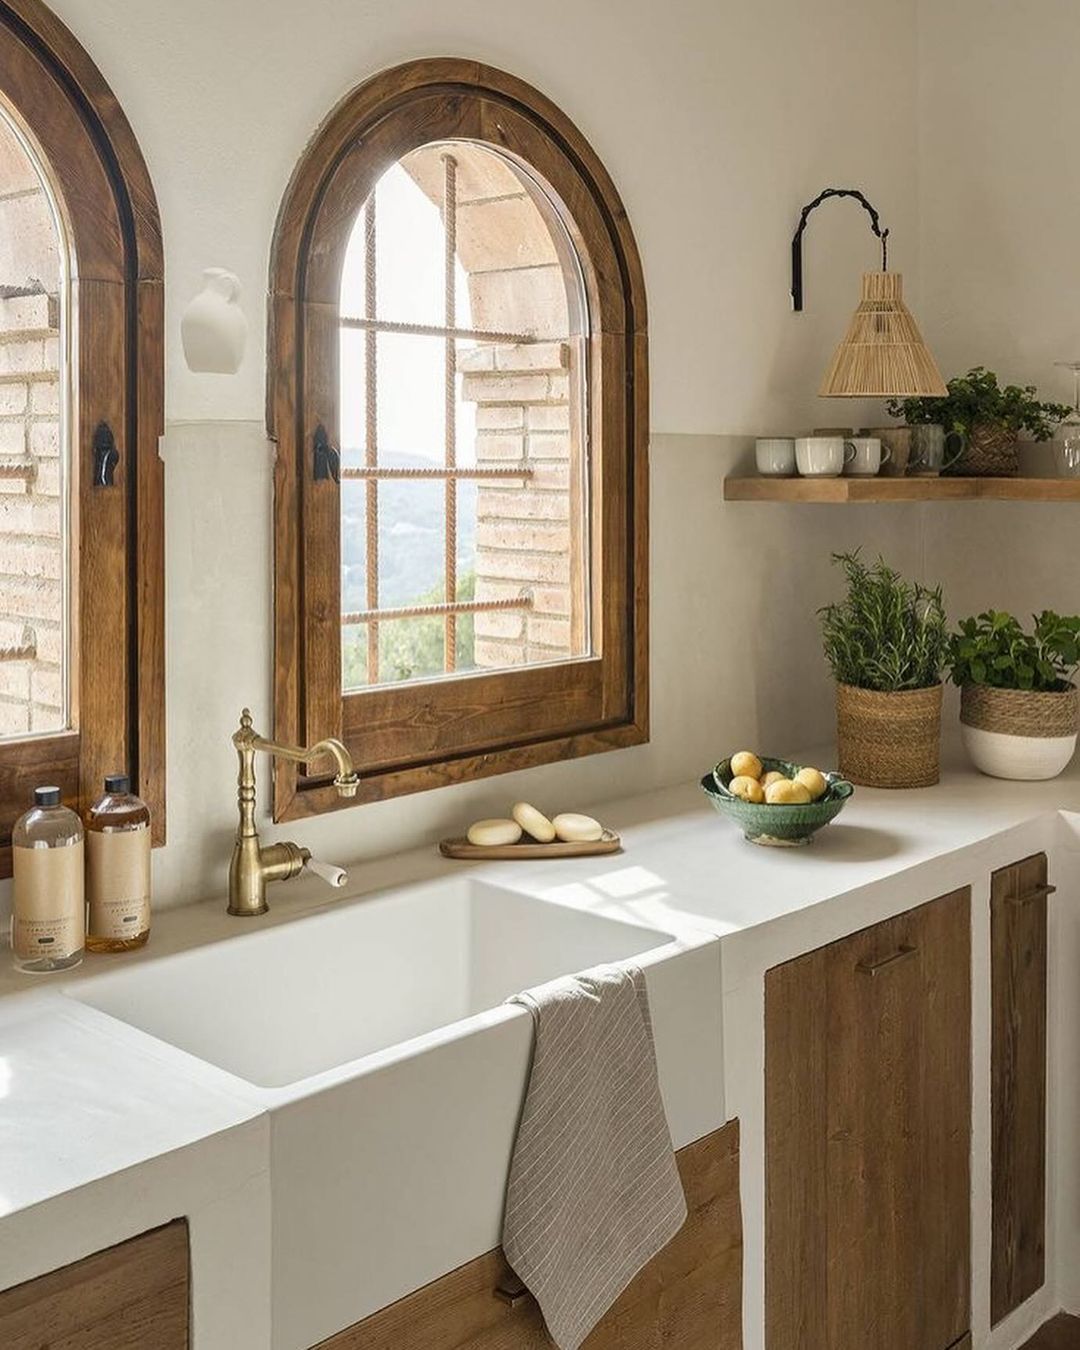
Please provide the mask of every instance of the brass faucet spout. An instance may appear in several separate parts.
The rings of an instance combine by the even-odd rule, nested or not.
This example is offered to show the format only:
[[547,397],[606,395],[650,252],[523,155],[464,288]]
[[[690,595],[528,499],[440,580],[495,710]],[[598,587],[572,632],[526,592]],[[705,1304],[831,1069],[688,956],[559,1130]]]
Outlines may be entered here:
[[255,754],[259,752],[296,763],[309,763],[326,756],[333,756],[337,772],[333,780],[337,792],[344,798],[355,797],[360,781],[347,747],[337,738],[326,738],[307,748],[281,744],[262,736],[254,730],[250,711],[244,708],[239,726],[232,739],[239,758],[238,789],[237,795],[239,820],[229,876],[229,914],[251,916],[267,912],[266,886],[269,881],[287,880],[299,874],[310,858],[309,851],[291,843],[284,842],[265,847],[261,846],[255,821],[256,789]]

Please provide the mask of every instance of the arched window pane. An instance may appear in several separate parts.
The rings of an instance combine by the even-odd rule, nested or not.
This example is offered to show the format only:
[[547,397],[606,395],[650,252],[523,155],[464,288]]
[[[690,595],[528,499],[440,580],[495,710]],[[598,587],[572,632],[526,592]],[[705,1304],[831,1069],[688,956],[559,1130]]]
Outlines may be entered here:
[[453,140],[413,149],[383,174],[354,224],[341,275],[340,413],[342,437],[341,529],[344,691],[408,680],[573,660],[590,652],[583,344],[588,315],[579,267],[565,229],[545,207],[542,190],[522,169],[486,145]]
[[69,362],[66,355],[69,265],[59,211],[44,164],[11,113],[0,102],[0,740],[61,731],[73,726],[70,649],[71,535],[67,436],[65,426]]

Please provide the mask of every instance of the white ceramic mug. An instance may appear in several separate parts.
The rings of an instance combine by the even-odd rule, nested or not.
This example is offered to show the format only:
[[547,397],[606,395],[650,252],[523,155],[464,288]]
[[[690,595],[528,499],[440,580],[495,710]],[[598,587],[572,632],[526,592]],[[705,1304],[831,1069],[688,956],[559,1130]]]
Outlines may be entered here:
[[873,436],[855,436],[849,443],[855,447],[855,454],[845,466],[844,473],[850,476],[874,476],[878,474],[882,466],[891,456],[891,449],[884,447],[880,438]]
[[794,476],[796,472],[795,445],[794,438],[784,437],[757,438],[755,445],[755,455],[757,472],[764,476]]
[[795,443],[797,468],[800,475],[810,477],[836,477],[841,475],[846,464],[852,461],[856,453],[855,444],[841,436],[812,436],[797,438]]

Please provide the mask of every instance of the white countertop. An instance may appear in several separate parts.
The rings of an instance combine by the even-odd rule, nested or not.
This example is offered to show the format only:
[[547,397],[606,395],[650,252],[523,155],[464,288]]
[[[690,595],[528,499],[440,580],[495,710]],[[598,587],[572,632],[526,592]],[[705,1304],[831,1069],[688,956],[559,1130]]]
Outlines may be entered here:
[[1027,784],[991,779],[968,768],[948,768],[938,787],[894,792],[859,787],[839,819],[818,833],[809,847],[775,848],[749,844],[731,822],[719,816],[697,785],[682,786],[617,803],[601,813],[605,822],[622,832],[624,854],[543,865],[544,879],[523,876],[523,864],[500,864],[499,884],[522,885],[545,897],[585,903],[589,896],[621,905],[651,923],[702,925],[722,938],[779,920],[973,844],[1049,812],[1080,809],[1080,767],[1075,766],[1064,776],[1048,782]]
[[[629,917],[674,934],[707,931],[729,944],[773,924],[773,958],[783,959],[842,932],[844,919],[811,910],[1056,811],[1080,809],[1080,767],[1055,781],[1029,784],[992,780],[965,768],[950,768],[937,788],[904,792],[859,789],[840,818],[805,848],[777,849],[749,845],[732,823],[717,814],[696,783],[615,802],[597,814],[623,835],[624,851],[618,855],[546,862],[491,862],[473,866],[444,860],[431,847],[355,868],[343,900],[308,878],[271,890],[272,914],[256,922],[263,926],[292,923],[314,910],[414,882],[473,870],[504,887],[615,917]],[[223,899],[157,914],[150,943],[143,951],[120,957],[89,957],[72,976],[45,980],[0,970],[0,1255],[9,1218],[59,1194],[130,1169],[252,1121],[261,1111],[259,1096],[230,1085],[227,1076],[64,996],[63,989],[124,963],[154,962],[160,956],[249,934],[252,925],[228,917]],[[829,761],[826,753],[803,759]]]

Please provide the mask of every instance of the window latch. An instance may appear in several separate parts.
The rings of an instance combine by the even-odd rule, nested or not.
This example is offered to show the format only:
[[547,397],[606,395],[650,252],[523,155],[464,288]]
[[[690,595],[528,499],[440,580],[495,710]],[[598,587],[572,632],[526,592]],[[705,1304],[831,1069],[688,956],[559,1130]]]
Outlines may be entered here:
[[338,449],[331,444],[324,426],[320,422],[314,434],[314,450],[313,477],[315,481],[332,480],[336,483],[340,483],[340,455]]
[[93,458],[92,487],[110,487],[114,485],[114,475],[120,456],[111,427],[102,420],[95,429],[92,440]]

